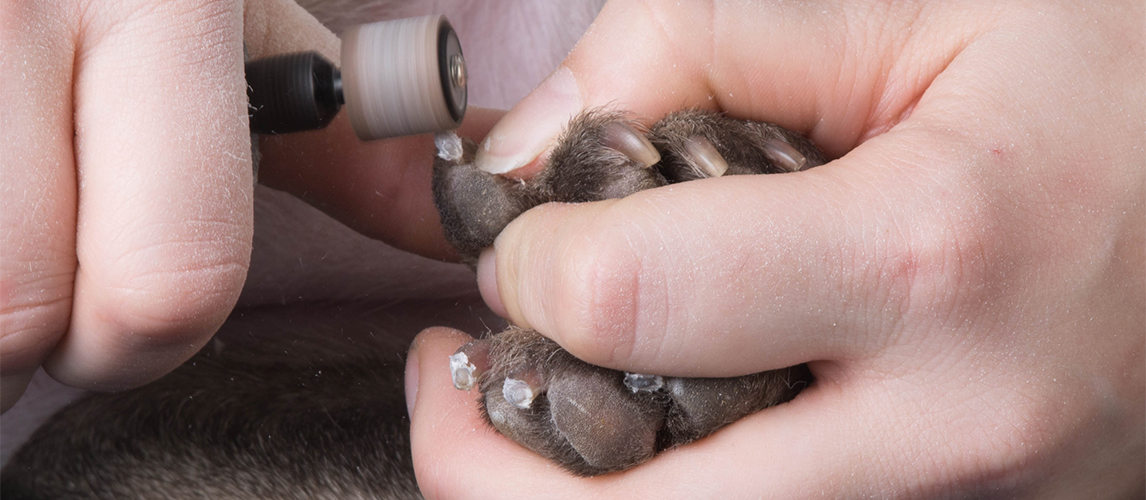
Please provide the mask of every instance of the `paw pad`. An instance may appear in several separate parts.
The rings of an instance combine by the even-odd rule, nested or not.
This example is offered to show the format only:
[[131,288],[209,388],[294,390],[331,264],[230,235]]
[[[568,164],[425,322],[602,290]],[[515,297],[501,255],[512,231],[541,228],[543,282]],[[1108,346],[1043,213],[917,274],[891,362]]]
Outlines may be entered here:
[[[764,408],[790,400],[812,379],[805,366],[730,378],[688,378],[629,373],[594,366],[578,360],[555,343],[533,331],[513,328],[502,333],[464,345],[450,358],[455,381],[468,379],[471,368],[463,360],[474,358],[474,352],[486,352],[488,365],[478,369],[483,413],[494,428],[529,449],[555,461],[577,475],[596,475],[628,469],[649,459],[659,451],[697,440],[740,418]],[[459,365],[466,376],[456,376]]]

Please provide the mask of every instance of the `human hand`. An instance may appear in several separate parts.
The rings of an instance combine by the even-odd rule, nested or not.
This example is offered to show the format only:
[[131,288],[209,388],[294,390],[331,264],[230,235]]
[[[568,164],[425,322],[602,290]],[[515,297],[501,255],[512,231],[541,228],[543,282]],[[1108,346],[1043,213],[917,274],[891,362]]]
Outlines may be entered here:
[[416,339],[407,370],[415,465],[422,490],[429,498],[586,497],[945,497],[950,495],[1085,498],[1141,496],[1143,484],[1146,299],[1146,242],[1143,63],[1142,5],[1129,3],[1076,10],[1063,5],[937,4],[686,4],[618,1],[610,3],[562,67],[493,129],[479,166],[525,178],[544,166],[545,151],[570,115],[602,104],[633,111],[645,123],[679,107],[707,107],[804,131],[837,161],[799,174],[709,179],[640,193],[620,201],[537,207],[510,224],[479,263],[479,281],[488,303],[520,326],[536,328],[587,362],[629,371],[692,376],[733,376],[808,362],[818,381],[792,402],[760,413],[625,473],[579,480],[485,428],[472,396],[452,389],[445,360],[468,337],[448,330],[429,330]]
[[[243,68],[243,43],[252,58],[301,50],[317,50],[337,62],[338,40],[294,2],[280,0],[167,2],[142,0],[117,2],[5,2],[0,5],[0,71],[3,75],[0,152],[2,220],[0,271],[0,377],[0,410],[12,406],[39,365],[65,384],[92,389],[123,389],[155,379],[189,358],[213,334],[233,307],[244,282],[251,251],[252,211],[251,149]],[[423,136],[362,144],[354,137],[344,112],[326,130],[264,139],[260,176],[263,183],[299,194],[359,230],[403,248],[438,257],[449,256],[429,194],[431,137]],[[498,115],[471,108],[464,130],[482,136]]]

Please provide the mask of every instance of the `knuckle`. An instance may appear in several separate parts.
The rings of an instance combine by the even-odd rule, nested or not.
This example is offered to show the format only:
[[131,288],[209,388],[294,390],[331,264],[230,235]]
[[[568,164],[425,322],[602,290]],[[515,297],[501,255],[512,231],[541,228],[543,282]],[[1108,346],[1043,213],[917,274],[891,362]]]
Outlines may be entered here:
[[23,272],[4,276],[0,288],[0,362],[4,373],[34,369],[47,354],[66,330],[70,316],[72,292],[72,273]]
[[844,283],[844,295],[860,302],[850,309],[862,316],[854,319],[886,335],[869,335],[857,339],[855,347],[868,353],[879,351],[901,341],[913,341],[905,337],[936,329],[963,328],[1005,303],[1004,288],[1008,278],[1007,232],[990,205],[976,201],[941,205],[932,213],[907,215],[875,238],[850,247],[858,250],[840,261],[855,272],[843,272],[852,278]]
[[[172,244],[155,246],[130,253],[113,263],[101,275],[96,303],[103,318],[125,330],[146,334],[152,332],[165,338],[169,336],[181,337],[177,332],[196,338],[217,327],[236,302],[246,276],[249,263],[249,251],[244,255],[228,244]],[[178,247],[191,246],[184,252]]]
[[901,317],[917,313],[955,326],[971,319],[971,315],[980,312],[982,307],[995,301],[998,289],[991,282],[999,277],[991,268],[1003,235],[983,219],[971,212],[930,218],[919,224],[913,235],[892,251],[885,263],[885,283],[891,297],[896,297]]
[[[96,40],[116,40],[123,36],[137,41],[132,48],[132,53],[149,68],[165,68],[171,71],[184,72],[189,68],[200,68],[211,61],[225,60],[233,57],[242,37],[243,8],[240,1],[194,0],[175,2],[159,0],[120,0],[108,2],[88,2],[87,8],[82,9],[85,32]],[[138,43],[144,39],[150,43]]]
[[123,22],[136,22],[157,31],[174,28],[180,31],[188,30],[195,32],[210,31],[221,23],[231,23],[227,18],[241,11],[241,2],[210,0],[189,0],[178,2],[172,2],[161,0],[120,0],[101,5],[112,18],[119,18]]
[[[1000,298],[997,280],[1006,278],[1002,269],[998,269],[999,257],[1006,240],[1006,232],[990,222],[990,217],[968,214],[964,217],[952,220],[945,228],[945,238],[940,238],[939,243],[948,247],[942,254],[942,270],[948,270],[942,277],[952,283],[942,283],[938,277],[932,277],[929,282],[932,295],[942,297],[948,311],[957,316],[959,311],[978,311],[981,306],[994,303]],[[968,318],[958,317],[960,321]],[[934,253],[941,252],[935,248]]]
[[611,223],[593,223],[571,241],[559,268],[556,293],[559,326],[566,327],[568,331],[561,337],[565,348],[591,362],[608,365],[630,358],[634,354],[642,302],[641,291],[641,254],[623,236],[624,226]]

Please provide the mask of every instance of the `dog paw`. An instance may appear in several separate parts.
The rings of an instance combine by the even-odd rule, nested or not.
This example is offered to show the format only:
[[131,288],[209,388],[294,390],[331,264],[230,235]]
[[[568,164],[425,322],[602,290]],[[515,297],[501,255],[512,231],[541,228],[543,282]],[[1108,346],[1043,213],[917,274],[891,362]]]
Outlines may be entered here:
[[482,413],[493,427],[516,442],[584,477],[629,469],[653,457],[659,451],[693,442],[753,412],[791,400],[812,380],[806,365],[730,378],[685,378],[620,372],[584,363],[550,340],[533,331],[513,328],[497,335],[465,344],[449,359],[455,387],[466,390],[476,387],[481,391]]
[[547,168],[529,180],[517,180],[483,172],[472,164],[477,145],[450,132],[436,136],[438,152],[434,167],[434,199],[440,214],[447,241],[462,253],[466,260],[473,264],[482,250],[492,245],[495,238],[513,219],[530,208],[548,202],[584,202],[623,197],[638,191],[664,185],[668,182],[654,167],[660,160],[660,155],[640,129],[617,113],[589,112],[572,121],[550,156]]
[[624,197],[639,191],[677,182],[727,175],[793,172],[822,164],[825,158],[809,141],[798,134],[772,124],[733,119],[718,113],[692,110],[673,113],[660,120],[646,131],[619,112],[597,111],[585,112],[572,120],[549,157],[546,168],[530,179],[518,180],[483,172],[472,164],[478,145],[451,132],[438,135],[433,180],[434,199],[439,212],[447,241],[462,253],[467,262],[473,264],[482,250],[492,245],[495,238],[514,218],[532,207],[549,202],[577,203]]
[[[813,379],[806,365],[732,378],[682,378],[620,372],[584,363],[536,332],[514,329],[465,345],[450,359],[454,385],[461,389],[480,388],[483,412],[492,426],[521,445],[551,459],[579,475],[596,475],[627,469],[648,460],[659,451],[699,439],[748,414],[791,399]],[[513,219],[532,207],[549,202],[586,202],[627,196],[636,192],[678,182],[729,175],[796,172],[825,163],[824,157],[805,137],[775,125],[734,119],[718,113],[694,110],[672,113],[645,130],[619,113],[593,110],[574,118],[550,155],[545,169],[530,179],[518,180],[485,173],[472,164],[478,145],[450,133],[437,136],[438,153],[434,168],[434,195],[447,239],[471,265]]]

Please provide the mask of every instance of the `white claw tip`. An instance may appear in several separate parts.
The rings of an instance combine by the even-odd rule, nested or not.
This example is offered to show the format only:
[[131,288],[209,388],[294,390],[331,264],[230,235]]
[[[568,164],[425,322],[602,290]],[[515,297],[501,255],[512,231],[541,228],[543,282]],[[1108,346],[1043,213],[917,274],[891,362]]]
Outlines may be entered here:
[[457,352],[449,357],[449,363],[453,384],[457,389],[467,391],[473,388],[476,383],[476,378],[474,374],[476,370],[476,366],[469,362],[468,356],[463,352]]
[[503,385],[503,396],[505,400],[514,406],[520,409],[529,409],[535,397],[534,391],[529,384],[524,381],[511,378],[505,378]]
[[435,134],[435,145],[437,149],[437,156],[443,160],[456,162],[462,158],[463,152],[462,142],[459,136],[453,131],[447,131]]
[[642,392],[652,392],[660,390],[665,386],[663,377],[656,375],[651,375],[626,372],[624,378],[624,385],[630,389],[633,393]]

